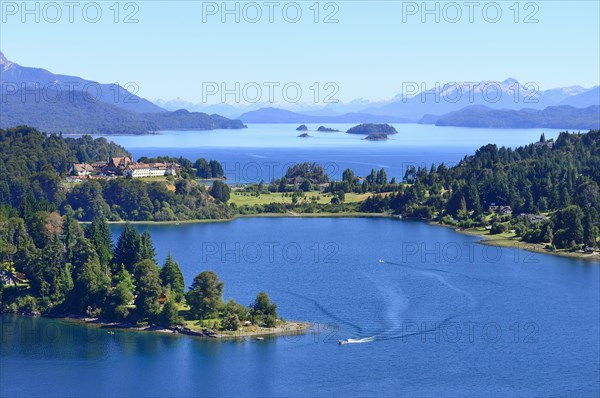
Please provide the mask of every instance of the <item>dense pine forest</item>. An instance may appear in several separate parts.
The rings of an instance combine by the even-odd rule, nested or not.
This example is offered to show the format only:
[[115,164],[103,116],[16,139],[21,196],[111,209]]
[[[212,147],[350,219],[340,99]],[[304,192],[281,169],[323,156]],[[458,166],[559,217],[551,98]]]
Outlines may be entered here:
[[10,313],[43,314],[60,316],[75,315],[140,325],[151,324],[167,327],[179,327],[189,322],[219,330],[236,331],[245,320],[260,326],[273,327],[278,323],[277,307],[264,292],[258,294],[255,302],[246,307],[231,300],[223,302],[224,285],[213,271],[204,271],[197,275],[186,293],[183,275],[178,264],[169,254],[162,267],[158,266],[151,236],[146,232],[141,234],[128,223],[114,246],[106,218],[96,216],[90,225],[84,226],[69,216],[62,216],[35,206],[23,209],[22,218],[15,209],[2,205],[0,211],[0,311]]
[[[546,141],[543,135],[538,143],[515,149],[487,145],[481,148],[472,156],[467,156],[455,167],[447,168],[442,164],[437,167],[408,169],[404,177],[404,183],[398,186],[381,181],[377,188],[392,193],[373,196],[362,204],[361,211],[370,212],[388,211],[401,215],[439,221],[465,228],[476,226],[489,226],[491,233],[500,233],[512,229],[527,242],[538,243],[547,243],[557,248],[578,248],[582,246],[597,247],[600,204],[600,131],[591,131],[585,134],[561,133],[556,142]],[[340,189],[360,190],[355,179],[348,178]]]

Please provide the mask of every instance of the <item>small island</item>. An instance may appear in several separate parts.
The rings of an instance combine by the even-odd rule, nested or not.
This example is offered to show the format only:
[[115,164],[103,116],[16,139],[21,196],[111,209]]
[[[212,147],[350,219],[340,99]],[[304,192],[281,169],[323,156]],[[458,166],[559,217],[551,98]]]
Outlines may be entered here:
[[298,137],[302,138],[306,138],[313,137],[311,136],[307,133],[303,133],[297,136]]
[[321,126],[316,130],[319,132],[338,132],[341,131],[336,129],[325,127],[326,126]]
[[374,141],[384,141],[388,140],[388,135],[384,133],[370,133],[365,139],[364,137],[365,140]]
[[361,134],[368,135],[374,133],[382,133],[388,135],[393,134],[397,134],[396,129],[392,126],[388,124],[379,124],[367,123],[365,124],[361,124],[351,128],[346,132],[349,134]]
[[304,124],[301,125],[296,128],[296,131],[308,131],[308,129],[306,125]]

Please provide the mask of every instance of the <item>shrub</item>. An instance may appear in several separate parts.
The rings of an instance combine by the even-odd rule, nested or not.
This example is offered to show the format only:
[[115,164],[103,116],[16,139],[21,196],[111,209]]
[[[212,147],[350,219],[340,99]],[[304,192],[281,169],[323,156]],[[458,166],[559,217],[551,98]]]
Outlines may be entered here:
[[238,316],[234,313],[226,313],[222,321],[221,328],[223,330],[234,331],[238,330],[239,326],[239,321]]
[[491,229],[490,232],[491,235],[500,234],[506,232],[507,228],[505,224],[499,223],[497,222],[493,224]]

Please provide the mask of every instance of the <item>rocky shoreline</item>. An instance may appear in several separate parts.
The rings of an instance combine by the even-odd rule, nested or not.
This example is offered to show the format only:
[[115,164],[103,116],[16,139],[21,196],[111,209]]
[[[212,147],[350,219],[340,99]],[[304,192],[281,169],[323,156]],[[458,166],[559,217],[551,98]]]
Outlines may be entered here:
[[81,316],[72,314],[66,315],[43,315],[38,312],[32,313],[21,312],[13,315],[26,316],[43,317],[77,323],[82,325],[104,329],[111,334],[118,330],[161,333],[166,334],[180,334],[200,338],[217,340],[222,339],[227,340],[236,339],[273,337],[302,334],[311,328],[311,324],[299,322],[287,322],[273,328],[266,328],[253,325],[252,326],[244,327],[236,331],[223,331],[219,332],[208,328],[203,328],[199,330],[191,329],[187,327],[177,326],[172,328],[168,328],[154,325],[142,326],[127,322],[115,322],[103,320],[101,318]]

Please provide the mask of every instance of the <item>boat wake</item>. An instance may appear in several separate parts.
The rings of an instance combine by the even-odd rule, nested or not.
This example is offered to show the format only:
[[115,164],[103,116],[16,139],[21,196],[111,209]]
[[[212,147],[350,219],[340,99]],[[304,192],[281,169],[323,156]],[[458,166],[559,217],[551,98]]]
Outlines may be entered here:
[[496,282],[485,279],[475,277],[461,273],[447,270],[443,269],[433,268],[428,268],[412,266],[404,263],[399,263],[382,259],[379,259],[379,263],[383,263],[403,267],[418,271],[432,271],[437,272],[459,276],[468,279],[486,283],[498,286],[500,286],[500,284]]
[[337,316],[330,311],[323,307],[320,303],[313,299],[309,297],[296,293],[287,290],[275,289],[287,294],[289,294],[302,299],[310,302],[325,315],[330,318],[336,321],[353,329],[358,336],[364,333],[362,328],[355,324],[347,321]]
[[[421,267],[380,259],[378,263],[403,267],[411,271],[411,274],[433,280],[450,291],[458,295],[454,298],[462,301],[456,309],[440,319],[428,328],[420,328],[416,331],[410,330],[409,326],[414,326],[415,322],[410,315],[405,312],[412,307],[411,303],[413,294],[408,294],[404,287],[400,290],[387,280],[381,280],[377,281],[369,277],[375,286],[379,289],[387,304],[387,316],[389,329],[375,334],[372,341],[380,341],[400,339],[434,332],[448,324],[458,317],[476,309],[480,302],[473,294],[449,281],[454,279],[459,278],[500,286],[497,282],[479,278],[443,269]],[[421,297],[417,296],[416,302],[421,302]]]
[[[365,279],[370,281],[379,292],[384,302],[383,312],[380,312],[380,320],[366,325],[358,325],[336,315],[313,298],[287,290],[275,289],[310,302],[327,317],[351,329],[349,333],[355,337],[337,341],[340,345],[347,344],[357,344],[399,339],[435,332],[460,316],[471,312],[477,308],[480,302],[474,295],[460,286],[459,280],[463,279],[487,283],[491,285],[502,286],[497,282],[479,278],[457,272],[442,269],[422,267],[380,259],[379,263],[392,266],[399,266],[411,271],[406,276],[410,275],[409,284],[405,285],[399,281],[395,282],[387,276],[364,273]],[[439,304],[423,302],[423,279],[433,281],[438,286],[442,286],[446,292],[452,294],[446,298],[446,311],[438,312],[442,308],[437,308],[430,313]],[[415,316],[420,318],[427,314],[429,319],[428,324],[416,320]],[[423,325],[415,330],[417,324]],[[449,303],[454,301],[454,306]],[[429,304],[435,304],[434,308]]]
[[350,338],[346,340],[340,340],[339,343],[340,345],[349,344],[356,344],[369,343],[375,341],[376,337],[374,336],[373,336],[365,338],[357,339]]

